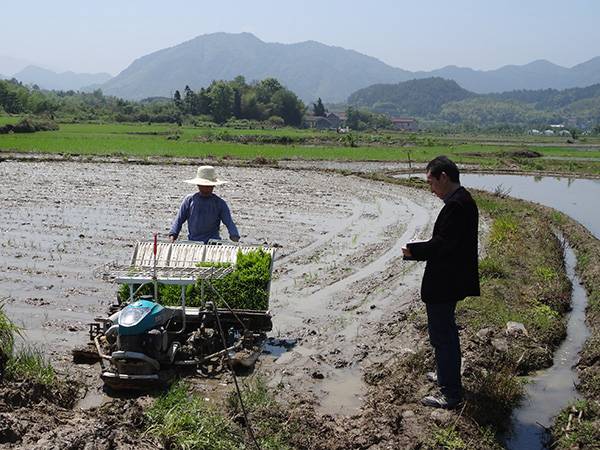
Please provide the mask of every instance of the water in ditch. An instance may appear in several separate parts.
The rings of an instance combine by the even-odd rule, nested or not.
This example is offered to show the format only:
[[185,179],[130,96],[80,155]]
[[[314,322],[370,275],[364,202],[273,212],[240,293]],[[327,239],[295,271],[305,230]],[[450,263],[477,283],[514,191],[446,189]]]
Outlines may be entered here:
[[506,448],[513,450],[531,450],[546,449],[546,430],[552,423],[553,418],[564,408],[579,396],[575,388],[578,379],[574,367],[577,362],[579,353],[589,335],[589,331],[585,323],[585,311],[587,304],[587,295],[575,272],[576,258],[574,253],[570,246],[565,243],[565,263],[568,276],[572,283],[572,296],[571,300],[572,310],[568,316],[567,337],[555,353],[552,367],[531,378],[526,388],[526,395],[520,406],[513,412],[511,431],[506,440]]

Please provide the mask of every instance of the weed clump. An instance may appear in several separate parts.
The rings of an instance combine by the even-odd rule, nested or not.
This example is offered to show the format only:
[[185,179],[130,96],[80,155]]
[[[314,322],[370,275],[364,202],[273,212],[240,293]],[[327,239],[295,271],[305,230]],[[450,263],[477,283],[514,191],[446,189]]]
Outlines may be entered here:
[[567,449],[592,449],[597,448],[600,441],[600,429],[597,418],[600,417],[600,406],[597,402],[586,400],[581,400],[576,402],[570,407],[562,411],[557,418],[552,430],[552,448]]
[[56,372],[48,360],[38,348],[30,346],[25,346],[13,354],[8,361],[6,368],[6,378],[16,380],[28,379],[44,385],[49,386],[55,383],[57,379]]
[[3,310],[3,304],[0,304],[0,380],[4,377],[10,380],[30,380],[45,385],[50,385],[56,381],[56,374],[52,366],[39,349],[31,346],[25,346],[17,350],[14,349],[15,339],[15,335],[20,335],[20,330],[6,315]]

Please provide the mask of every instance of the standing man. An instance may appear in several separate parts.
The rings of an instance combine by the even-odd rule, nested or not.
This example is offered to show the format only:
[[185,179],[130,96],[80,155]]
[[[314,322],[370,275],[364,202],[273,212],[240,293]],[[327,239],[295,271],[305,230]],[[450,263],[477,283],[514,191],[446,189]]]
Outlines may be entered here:
[[238,242],[240,237],[236,226],[232,219],[228,205],[225,201],[213,193],[214,187],[228,182],[218,179],[213,166],[202,166],[197,169],[197,174],[195,178],[183,181],[198,186],[198,192],[185,197],[180,207],[179,212],[172,224],[169,234],[171,242],[175,241],[178,237],[184,222],[188,222],[188,240],[207,243],[209,239],[220,239],[219,231],[221,222],[227,227],[231,241]]
[[450,409],[454,408],[462,401],[461,358],[459,335],[455,320],[455,310],[457,302],[468,296],[480,296],[478,268],[478,210],[475,202],[468,191],[460,185],[459,171],[455,163],[444,156],[439,156],[428,163],[426,169],[428,183],[432,192],[445,202],[437,218],[433,230],[432,238],[428,241],[408,243],[403,250],[405,259],[427,261],[421,287],[421,298],[426,304],[429,338],[435,353],[436,373],[427,374],[429,378],[437,381],[440,388],[440,395],[423,397],[422,403],[427,406]]

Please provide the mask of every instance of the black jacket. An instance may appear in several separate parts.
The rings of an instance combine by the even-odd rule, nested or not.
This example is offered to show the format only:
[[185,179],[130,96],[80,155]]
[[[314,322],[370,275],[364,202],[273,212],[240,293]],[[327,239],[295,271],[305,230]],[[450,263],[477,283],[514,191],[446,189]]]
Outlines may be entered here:
[[407,244],[414,260],[427,261],[421,288],[421,299],[427,303],[438,303],[459,301],[468,296],[480,296],[480,291],[478,269],[478,210],[475,202],[468,191],[460,186],[450,197],[439,214],[434,226],[432,238],[428,241]]

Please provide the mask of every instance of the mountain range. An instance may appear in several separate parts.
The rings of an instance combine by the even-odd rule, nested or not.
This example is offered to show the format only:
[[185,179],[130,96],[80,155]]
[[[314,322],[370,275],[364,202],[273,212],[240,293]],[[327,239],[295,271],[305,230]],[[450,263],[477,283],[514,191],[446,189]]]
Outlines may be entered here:
[[275,77],[306,102],[313,102],[319,97],[328,102],[344,102],[353,91],[378,83],[395,83],[416,79],[439,77],[456,81],[461,87],[475,93],[489,93],[528,89],[562,89],[588,86],[600,82],[600,56],[570,68],[566,68],[541,59],[525,65],[510,65],[487,71],[451,66],[431,71],[413,72],[390,66],[377,59],[355,51],[311,41],[290,44],[268,43],[249,33],[215,33],[202,35],[178,45],[153,52],[134,61],[114,78],[108,80],[109,74],[74,74],[70,72],[59,74],[48,73],[42,69],[29,67],[14,75],[20,81],[51,89],[84,89],[84,77],[89,77],[88,85],[99,85],[105,94],[136,100],[158,96],[172,96],[175,90],[182,90],[188,84],[194,91],[207,86],[214,80],[222,79],[229,80],[241,74],[249,81]]
[[44,89],[53,90],[80,90],[91,85],[100,85],[112,78],[110,74],[106,73],[98,73],[94,74],[82,73],[77,73],[70,71],[59,73],[33,65],[29,65],[12,76],[25,84],[35,84]]

